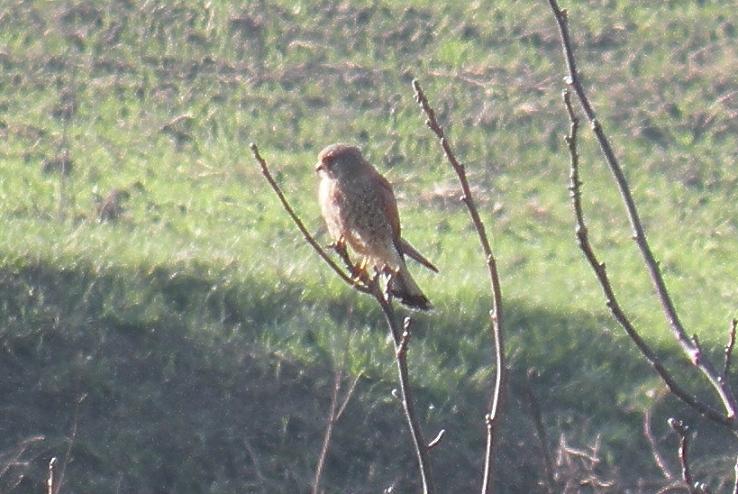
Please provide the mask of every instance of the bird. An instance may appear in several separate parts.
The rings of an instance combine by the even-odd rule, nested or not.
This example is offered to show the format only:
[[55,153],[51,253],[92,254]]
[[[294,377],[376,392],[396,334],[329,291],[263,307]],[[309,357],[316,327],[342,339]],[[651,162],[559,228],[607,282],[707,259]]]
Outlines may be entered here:
[[360,149],[353,145],[338,143],[329,145],[320,151],[315,169],[319,177],[319,204],[329,233],[337,244],[350,246],[355,253],[363,257],[363,267],[373,267],[377,272],[389,275],[388,292],[409,308],[426,311],[432,309],[432,304],[413,279],[405,263],[406,255],[437,274],[438,269],[406,240],[402,238],[399,212],[392,185],[379,171],[363,157]]

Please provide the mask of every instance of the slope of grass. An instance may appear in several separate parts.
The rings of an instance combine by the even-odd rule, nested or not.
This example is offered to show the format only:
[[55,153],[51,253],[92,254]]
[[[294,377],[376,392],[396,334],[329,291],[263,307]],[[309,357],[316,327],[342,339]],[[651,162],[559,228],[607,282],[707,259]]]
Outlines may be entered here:
[[[335,141],[356,142],[395,185],[407,237],[442,268],[438,277],[411,267],[438,310],[418,318],[410,363],[428,430],[449,429],[444,447],[434,451],[444,489],[456,492],[477,485],[482,443],[481,419],[492,373],[486,322],[488,299],[480,251],[459,200],[456,183],[411,98],[410,79],[419,77],[470,174],[499,259],[507,310],[513,386],[500,463],[502,492],[533,490],[542,473],[525,402],[517,390],[527,367],[538,367],[546,425],[583,442],[602,432],[607,465],[619,467],[624,483],[654,474],[649,456],[641,455],[640,414],[657,382],[606,313],[600,292],[575,245],[567,195],[567,158],[561,139],[567,127],[559,95],[563,70],[554,23],[544,2],[407,3],[347,2],[145,2],[46,2],[13,0],[0,15],[0,146],[1,286],[0,337],[4,370],[0,452],[33,433],[47,436],[18,492],[39,492],[46,458],[64,453],[80,395],[77,435],[64,485],[70,490],[138,492],[302,491],[310,480],[320,441],[334,367],[344,360],[351,374],[364,373],[353,402],[336,435],[324,482],[329,492],[374,492],[392,485],[404,493],[414,481],[404,427],[393,393],[394,369],[379,315],[372,305],[334,279],[303,242],[264,184],[247,147],[257,141],[291,200],[322,241],[312,164],[320,147]],[[584,80],[624,163],[649,234],[685,322],[717,356],[736,297],[733,239],[736,232],[735,110],[736,35],[732,7],[721,2],[671,2],[657,7],[623,0],[568,5]],[[583,134],[582,155],[586,215],[627,310],[674,370],[681,367],[630,239],[627,222],[591,139]],[[130,191],[123,217],[112,223],[95,222],[95,200],[115,187]],[[67,153],[74,167],[65,179],[52,166]],[[721,471],[710,464],[697,472],[714,479]]]

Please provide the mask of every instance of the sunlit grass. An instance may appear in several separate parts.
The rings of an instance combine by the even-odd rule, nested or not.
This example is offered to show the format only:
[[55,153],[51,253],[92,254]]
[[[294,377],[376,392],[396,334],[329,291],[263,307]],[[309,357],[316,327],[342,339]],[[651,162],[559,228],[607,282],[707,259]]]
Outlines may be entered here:
[[[69,331],[68,340],[88,343],[88,335],[167,334],[178,350],[204,349],[198,359],[184,361],[222,379],[240,372],[237,348],[304,367],[320,391],[330,379],[327,369],[345,358],[350,373],[367,375],[366,411],[389,403],[395,378],[391,351],[379,313],[369,300],[338,281],[304,242],[266,186],[247,146],[256,141],[293,205],[320,241],[327,242],[316,200],[315,155],[326,143],[354,141],[395,185],[406,237],[442,269],[437,276],[411,263],[410,269],[437,308],[431,315],[418,315],[409,361],[422,408],[433,426],[469,413],[464,431],[480,417],[492,373],[488,329],[489,296],[480,249],[461,203],[455,179],[413,101],[409,80],[419,78],[469,174],[500,265],[514,377],[533,365],[543,373],[551,426],[590,413],[593,431],[609,431],[615,452],[633,430],[630,404],[646,405],[643,390],[656,383],[608,314],[600,290],[576,246],[568,196],[568,158],[561,140],[567,127],[560,99],[562,64],[554,26],[543,6],[504,2],[443,5],[419,0],[407,4],[284,2],[235,6],[224,2],[94,6],[65,17],[73,6],[13,1],[0,21],[0,62],[5,72],[0,91],[0,223],[0,266],[7,274],[8,306],[23,308],[5,322],[3,338],[25,348],[27,336]],[[736,63],[732,8],[716,1],[659,7],[629,2],[583,2],[569,8],[581,68],[600,118],[614,141],[644,218],[648,235],[685,322],[710,350],[723,344],[736,297],[733,238],[735,234],[734,101],[729,96]],[[584,202],[593,240],[613,279],[618,294],[643,333],[669,359],[675,352],[636,250],[617,195],[591,136],[583,128],[581,146]],[[117,222],[98,223],[95,200],[115,187],[132,192]],[[43,171],[43,163],[66,150],[75,165],[62,190],[67,202],[60,207],[61,176]],[[74,96],[76,110],[67,122],[53,114],[66,93]],[[86,375],[101,390],[110,376],[96,366]],[[177,358],[161,356],[162,374],[171,377]],[[473,431],[458,435],[457,449],[477,440]],[[616,395],[619,409],[601,405]]]

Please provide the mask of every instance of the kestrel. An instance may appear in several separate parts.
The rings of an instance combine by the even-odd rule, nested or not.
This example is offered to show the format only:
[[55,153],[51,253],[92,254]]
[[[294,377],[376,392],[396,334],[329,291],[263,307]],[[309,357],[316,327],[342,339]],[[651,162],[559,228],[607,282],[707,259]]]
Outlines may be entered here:
[[428,310],[432,308],[431,303],[419,288],[406,267],[404,256],[409,256],[434,272],[438,272],[437,268],[401,237],[401,228],[397,204],[391,184],[363,157],[358,147],[342,144],[334,144],[324,148],[319,154],[315,170],[320,175],[319,198],[322,213],[330,234],[337,243],[346,243],[358,254],[364,257],[364,265],[374,267],[377,271],[391,274],[388,291],[407,306],[415,309]]

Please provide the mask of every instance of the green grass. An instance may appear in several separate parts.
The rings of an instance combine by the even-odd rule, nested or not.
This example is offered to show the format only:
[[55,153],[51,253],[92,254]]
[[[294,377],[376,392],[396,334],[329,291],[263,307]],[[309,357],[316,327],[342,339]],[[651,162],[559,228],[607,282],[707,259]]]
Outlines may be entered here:
[[[34,458],[17,492],[41,492],[47,458],[63,455],[80,395],[78,433],[63,491],[130,492],[300,492],[310,482],[320,444],[334,366],[345,359],[351,374],[364,373],[348,413],[338,426],[326,472],[327,492],[376,492],[394,483],[402,493],[414,486],[412,457],[399,405],[392,397],[395,372],[381,317],[369,299],[351,292],[322,265],[284,214],[251,158],[248,143],[256,142],[303,219],[324,242],[312,165],[324,144],[354,141],[396,186],[405,235],[442,269],[438,276],[410,267],[438,310],[418,317],[409,362],[428,434],[444,426],[450,433],[433,456],[444,492],[477,489],[483,443],[482,417],[493,371],[486,317],[489,296],[480,249],[458,197],[458,185],[413,101],[410,80],[418,77],[470,175],[483,218],[493,238],[502,278],[513,379],[499,462],[501,492],[534,491],[543,471],[519,382],[529,366],[542,372],[538,390],[553,441],[561,431],[582,445],[601,433],[606,466],[625,483],[657,475],[640,436],[640,411],[654,403],[646,394],[660,384],[607,313],[600,290],[576,246],[568,197],[568,158],[561,139],[567,128],[561,97],[563,66],[554,22],[544,2],[400,3],[341,2],[143,3],[48,2],[12,0],[0,17],[0,222],[0,337],[3,373],[0,453],[33,433],[48,438],[27,454]],[[594,104],[624,166],[652,243],[685,324],[718,360],[736,298],[733,238],[736,232],[734,78],[738,63],[733,9],[722,2],[671,2],[657,7],[636,2],[612,1],[567,4],[580,67]],[[675,371],[698,390],[702,382],[684,365],[662,319],[611,182],[591,135],[583,128],[580,145],[586,214],[594,240],[630,316]],[[114,224],[95,222],[95,198],[115,188],[131,191],[124,216]],[[60,175],[43,172],[43,161],[59,157],[66,146],[75,167],[63,186],[66,202],[60,209]],[[731,471],[709,450],[696,462],[696,474],[714,483]],[[657,412],[695,418],[668,399]],[[72,100],[73,114],[66,122],[59,115]]]

